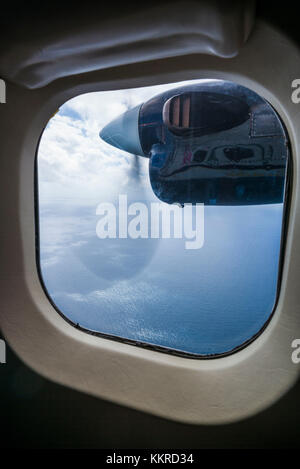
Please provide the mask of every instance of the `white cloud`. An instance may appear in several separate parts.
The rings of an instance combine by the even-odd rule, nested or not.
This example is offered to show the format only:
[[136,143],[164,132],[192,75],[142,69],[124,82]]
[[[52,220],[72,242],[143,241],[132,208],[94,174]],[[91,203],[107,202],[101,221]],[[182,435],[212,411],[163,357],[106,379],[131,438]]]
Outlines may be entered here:
[[[76,204],[92,199],[100,201],[109,194],[112,199],[115,195],[114,191],[119,192],[119,188],[127,184],[131,175],[133,162],[132,155],[114,148],[102,141],[99,136],[99,132],[106,124],[129,108],[134,106],[165,90],[178,85],[172,84],[125,90],[90,93],[78,96],[65,103],[47,125],[41,140],[38,155],[39,177],[39,195],[41,204],[48,203],[63,199],[70,202],[76,200]],[[140,158],[141,173],[143,178],[148,177],[148,159]],[[183,82],[179,85],[183,85],[189,82]]]

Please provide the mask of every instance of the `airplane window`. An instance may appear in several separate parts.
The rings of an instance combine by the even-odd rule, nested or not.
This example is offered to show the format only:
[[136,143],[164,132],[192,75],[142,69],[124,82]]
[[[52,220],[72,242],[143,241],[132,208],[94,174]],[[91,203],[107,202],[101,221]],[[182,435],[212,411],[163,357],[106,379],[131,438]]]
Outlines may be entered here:
[[269,103],[253,91],[232,82],[219,80],[194,80],[187,82],[133,89],[88,93],[67,101],[49,122],[41,138],[37,159],[38,227],[38,265],[42,282],[52,303],[60,314],[77,327],[102,336],[188,356],[213,357],[232,352],[247,344],[261,332],[271,318],[277,298],[288,183],[289,144],[287,134],[277,113]]

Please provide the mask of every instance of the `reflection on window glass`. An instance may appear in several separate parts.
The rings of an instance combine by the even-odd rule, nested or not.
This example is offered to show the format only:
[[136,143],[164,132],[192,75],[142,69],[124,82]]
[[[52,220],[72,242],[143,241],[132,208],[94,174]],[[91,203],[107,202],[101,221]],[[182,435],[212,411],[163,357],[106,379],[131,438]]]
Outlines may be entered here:
[[269,319],[276,301],[288,155],[287,135],[277,114],[267,102],[251,90],[233,83],[219,80],[200,80],[188,82],[126,90],[91,93],[79,96],[65,103],[49,122],[43,134],[38,151],[39,257],[41,275],[46,291],[58,310],[70,321],[84,329],[119,338],[185,353],[207,356],[228,353],[256,336]]

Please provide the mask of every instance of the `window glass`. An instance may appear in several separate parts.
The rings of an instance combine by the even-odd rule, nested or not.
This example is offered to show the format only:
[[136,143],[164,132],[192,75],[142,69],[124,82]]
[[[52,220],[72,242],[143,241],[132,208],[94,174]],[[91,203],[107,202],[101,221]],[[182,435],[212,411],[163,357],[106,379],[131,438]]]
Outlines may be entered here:
[[277,113],[265,100],[249,89],[222,80],[199,80],[188,82],[133,89],[84,94],[66,102],[49,122],[41,138],[37,159],[38,225],[38,262],[42,281],[49,297],[59,312],[78,327],[110,337],[156,347],[175,352],[207,357],[227,353],[245,344],[258,334],[269,320],[276,303],[287,175],[288,149],[287,135]]

